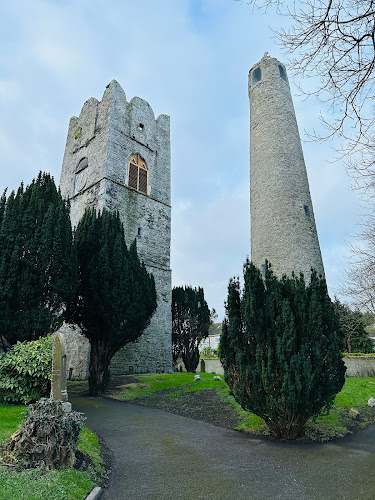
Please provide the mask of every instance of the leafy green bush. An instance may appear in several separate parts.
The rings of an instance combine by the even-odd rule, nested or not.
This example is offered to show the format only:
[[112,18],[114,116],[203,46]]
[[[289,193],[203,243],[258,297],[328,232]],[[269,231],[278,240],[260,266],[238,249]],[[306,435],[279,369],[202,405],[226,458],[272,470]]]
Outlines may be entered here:
[[200,353],[201,358],[207,358],[214,357],[218,357],[217,355],[217,351],[212,348],[213,347],[207,346],[203,348]]
[[36,341],[26,342],[19,342],[9,351],[0,355],[0,402],[5,403],[20,403],[27,404],[49,395],[52,366],[52,348],[54,339],[49,336]]

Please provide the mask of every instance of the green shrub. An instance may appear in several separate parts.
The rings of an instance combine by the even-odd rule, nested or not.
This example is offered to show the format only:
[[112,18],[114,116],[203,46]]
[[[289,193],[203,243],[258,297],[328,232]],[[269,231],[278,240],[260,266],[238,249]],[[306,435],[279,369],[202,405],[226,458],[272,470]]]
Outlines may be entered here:
[[0,402],[5,403],[20,403],[27,404],[31,402],[39,400],[42,396],[49,396],[50,385],[52,366],[52,348],[54,339],[49,336],[36,341],[26,342],[19,342],[9,351],[0,355]]
[[204,347],[200,353],[201,358],[204,358],[217,357],[217,351],[212,348],[213,347],[207,346],[205,347]]

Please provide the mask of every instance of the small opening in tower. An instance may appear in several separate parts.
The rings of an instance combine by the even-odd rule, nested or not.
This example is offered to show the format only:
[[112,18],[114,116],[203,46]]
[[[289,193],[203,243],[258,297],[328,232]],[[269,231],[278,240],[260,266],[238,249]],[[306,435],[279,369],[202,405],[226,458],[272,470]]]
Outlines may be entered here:
[[89,158],[85,157],[81,159],[78,164],[75,172],[78,173],[87,167],[88,167],[88,159]]
[[287,77],[285,67],[279,64],[278,66],[280,75],[282,79],[286,81],[287,83]]
[[254,84],[259,82],[260,80],[261,82],[261,69],[262,68],[258,67],[254,69],[252,73],[252,83]]
[[144,129],[144,124],[140,123],[139,122],[139,126],[138,126],[140,131],[143,131]]
[[306,203],[303,205],[305,216],[306,218],[310,219],[310,212],[309,207]]
[[142,228],[140,227],[138,227],[137,236],[140,237],[142,236]]

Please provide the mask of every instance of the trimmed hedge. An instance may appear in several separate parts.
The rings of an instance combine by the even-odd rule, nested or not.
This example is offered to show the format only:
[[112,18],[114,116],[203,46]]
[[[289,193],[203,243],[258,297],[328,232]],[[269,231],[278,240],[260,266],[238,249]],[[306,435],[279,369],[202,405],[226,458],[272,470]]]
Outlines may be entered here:
[[52,349],[54,341],[53,337],[47,336],[36,341],[17,343],[7,352],[0,355],[0,403],[15,403],[28,404],[36,401],[45,396],[49,396],[52,367]]

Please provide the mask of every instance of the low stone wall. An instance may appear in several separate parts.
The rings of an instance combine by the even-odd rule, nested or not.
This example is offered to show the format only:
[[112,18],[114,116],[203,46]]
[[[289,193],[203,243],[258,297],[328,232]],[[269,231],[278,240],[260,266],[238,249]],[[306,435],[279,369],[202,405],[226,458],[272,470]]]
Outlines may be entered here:
[[[348,377],[375,377],[375,356],[345,356],[343,359],[347,368],[346,375]],[[219,359],[201,359],[196,370],[198,372],[224,374],[223,368]]]
[[345,364],[347,368],[346,375],[348,377],[375,377],[375,356],[345,356],[343,359]]
[[219,359],[201,359],[196,370],[196,372],[210,373],[220,374],[224,374],[224,370]]

